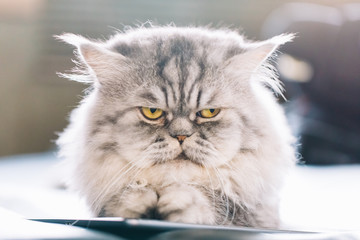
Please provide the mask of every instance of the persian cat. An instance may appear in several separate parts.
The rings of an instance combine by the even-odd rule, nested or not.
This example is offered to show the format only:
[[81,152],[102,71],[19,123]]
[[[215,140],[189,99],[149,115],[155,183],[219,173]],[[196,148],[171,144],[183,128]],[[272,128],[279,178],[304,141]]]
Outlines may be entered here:
[[273,93],[281,94],[282,89],[270,61],[279,45],[292,40],[292,35],[281,35],[262,42],[250,42],[234,30],[167,26],[163,27],[142,27],[117,33],[107,41],[94,41],[71,33],[57,37],[76,47],[78,67],[72,74],[63,74],[69,78],[80,82],[91,83],[91,87],[77,109],[72,112],[69,125],[60,136],[57,143],[60,149],[60,156],[75,165],[72,184],[86,200],[94,216],[103,217],[148,218],[187,223],[275,228],[279,226],[279,192],[284,176],[295,162],[293,139],[282,110]]

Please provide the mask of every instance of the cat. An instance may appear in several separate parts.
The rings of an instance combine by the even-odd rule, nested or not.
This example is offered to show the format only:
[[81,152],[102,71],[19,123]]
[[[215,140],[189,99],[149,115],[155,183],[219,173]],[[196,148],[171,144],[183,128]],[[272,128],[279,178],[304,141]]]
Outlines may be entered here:
[[218,225],[230,225],[265,228],[278,228],[280,223],[279,214],[279,193],[284,176],[295,163],[294,140],[286,121],[283,111],[276,100],[275,94],[282,94],[282,87],[270,62],[279,46],[293,39],[291,34],[277,36],[265,41],[256,42],[247,40],[235,30],[198,27],[152,26],[133,28],[117,33],[105,41],[90,40],[81,36],[67,33],[57,37],[61,40],[75,46],[78,66],[72,74],[62,74],[62,76],[92,85],[78,107],[72,112],[69,125],[57,140],[60,157],[74,164],[72,184],[86,200],[94,216],[103,217],[145,218],[187,223]]

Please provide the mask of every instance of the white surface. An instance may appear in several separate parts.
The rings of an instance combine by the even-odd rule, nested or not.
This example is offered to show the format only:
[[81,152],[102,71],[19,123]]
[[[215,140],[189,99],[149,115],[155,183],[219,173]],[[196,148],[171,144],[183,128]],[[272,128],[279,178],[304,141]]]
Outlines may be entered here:
[[[297,166],[287,180],[281,204],[281,213],[282,219],[288,229],[307,230],[353,230],[360,231],[360,165],[349,165],[345,166],[319,167]],[[58,161],[52,153],[16,156],[0,159],[0,207],[20,214],[27,218],[86,218],[90,216],[83,202],[79,200],[76,194],[55,187],[55,181],[58,168]]]
[[283,193],[283,197],[281,207],[281,213],[283,221],[293,228],[305,230],[360,230],[360,165],[343,165],[341,166],[321,167],[297,166],[287,180]]
[[17,213],[27,218],[85,218],[90,216],[83,202],[74,193],[56,187],[61,177],[57,175],[59,166],[58,161],[53,153],[47,153],[43,154],[33,154],[14,156],[0,159],[0,207]]

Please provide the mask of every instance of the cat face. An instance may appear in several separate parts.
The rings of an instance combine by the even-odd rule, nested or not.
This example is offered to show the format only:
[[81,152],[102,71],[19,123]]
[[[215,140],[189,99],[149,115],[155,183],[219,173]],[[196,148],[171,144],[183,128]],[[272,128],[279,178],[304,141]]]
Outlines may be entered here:
[[[169,28],[167,29],[151,29],[147,31],[142,30],[140,36],[136,31],[117,36],[105,43],[94,43],[82,38],[76,40],[80,55],[87,67],[95,87],[92,93],[93,104],[89,119],[88,140],[93,148],[106,154],[116,155],[140,168],[144,168],[172,161],[190,161],[195,164],[207,166],[217,166],[225,164],[241,151],[246,151],[256,148],[261,133],[255,120],[259,105],[253,93],[253,84],[251,78],[278,44],[270,42],[259,44],[245,44],[241,37],[232,33],[202,30],[194,32],[190,29]],[[77,37],[68,35],[62,38],[68,42]]]

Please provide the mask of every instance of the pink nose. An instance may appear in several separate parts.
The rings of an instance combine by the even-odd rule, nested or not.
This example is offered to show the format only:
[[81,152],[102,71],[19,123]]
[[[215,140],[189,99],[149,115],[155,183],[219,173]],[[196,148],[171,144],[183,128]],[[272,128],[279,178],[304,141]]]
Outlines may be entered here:
[[175,137],[178,139],[178,140],[181,145],[187,136],[183,135],[179,135]]

